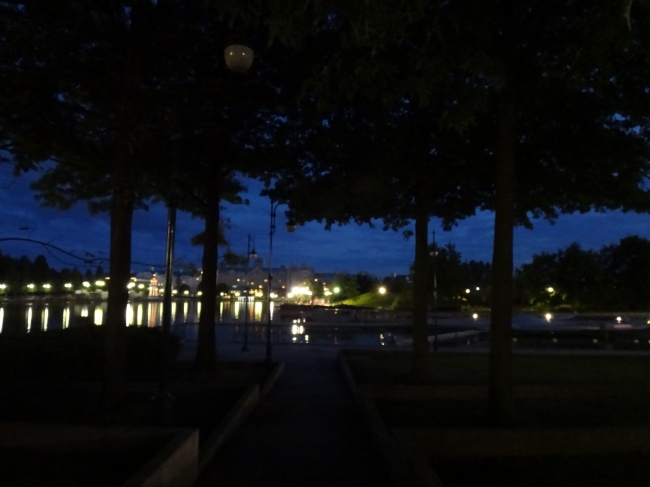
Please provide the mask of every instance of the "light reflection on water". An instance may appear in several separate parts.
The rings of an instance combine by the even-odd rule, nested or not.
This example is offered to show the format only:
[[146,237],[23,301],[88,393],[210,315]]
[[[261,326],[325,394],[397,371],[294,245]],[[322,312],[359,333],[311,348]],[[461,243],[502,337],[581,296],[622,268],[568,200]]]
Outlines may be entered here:
[[[0,332],[10,332],[14,333],[61,329],[90,323],[103,324],[106,312],[107,303],[103,301],[81,303],[57,301],[41,302],[8,301],[0,303]],[[160,325],[162,318],[162,301],[139,301],[128,303],[125,313],[127,325],[155,327]],[[172,300],[172,324],[190,322],[197,323],[201,312],[201,304],[196,300]],[[217,321],[229,323],[243,320],[246,307],[244,302],[220,302]],[[264,303],[256,301],[248,305],[249,322],[258,322],[267,320]]]
[[[41,302],[37,301],[29,302],[8,301],[0,303],[0,333],[30,333],[79,326],[90,323],[102,324],[106,313],[106,302],[69,302],[59,301]],[[304,321],[298,324],[273,322],[272,337],[274,343],[355,346],[388,346],[397,338],[410,337],[410,329],[387,322],[377,327],[324,325],[314,326]],[[217,336],[219,343],[243,343],[245,315],[248,314],[249,329],[248,334],[250,343],[265,343],[268,317],[264,301],[252,301],[248,305],[242,300],[219,302]],[[196,340],[201,303],[192,299],[180,299],[172,301],[172,320],[173,332],[188,341]],[[600,326],[599,320],[579,320],[572,316],[556,316],[549,322],[543,316],[518,314],[513,317],[513,329],[552,329],[591,328]],[[125,312],[128,326],[159,327],[162,317],[162,301],[138,301],[129,303]],[[490,325],[486,315],[479,318],[459,315],[449,320],[451,326],[485,329]]]
[[[91,323],[102,324],[106,313],[106,302],[89,302],[79,303],[50,301],[52,302],[8,302],[0,303],[0,332],[21,333],[29,333],[73,327]],[[385,343],[383,329],[362,329],[346,330],[341,327],[313,327],[308,324],[294,325],[290,323],[284,324],[273,322],[272,339],[274,343],[347,345],[362,346],[380,346]],[[219,321],[217,328],[217,338],[220,343],[238,343],[243,341],[246,311],[248,311],[248,335],[250,344],[266,342],[266,325],[268,321],[266,303],[259,301],[250,302],[248,308],[243,300],[232,302],[221,302],[218,307]],[[196,340],[201,306],[197,300],[174,300],[172,304],[172,332],[182,337],[187,341]],[[162,301],[139,301],[128,304],[125,314],[128,326],[140,326],[155,327],[160,325],[162,317]]]

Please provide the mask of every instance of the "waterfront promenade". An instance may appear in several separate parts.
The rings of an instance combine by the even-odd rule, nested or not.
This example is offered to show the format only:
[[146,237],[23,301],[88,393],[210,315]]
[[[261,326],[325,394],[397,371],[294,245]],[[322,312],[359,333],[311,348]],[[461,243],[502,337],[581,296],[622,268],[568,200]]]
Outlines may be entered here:
[[[195,485],[199,487],[217,486],[244,487],[364,486],[381,487],[393,485],[388,471],[371,442],[371,438],[353,401],[346,388],[338,367],[336,346],[293,345],[278,345],[273,348],[274,359],[285,364],[284,373],[270,393],[221,450]],[[266,348],[261,344],[252,344],[248,353],[242,353],[240,344],[219,346],[220,359],[241,358],[263,361]],[[183,353],[190,353],[193,344],[189,342]]]

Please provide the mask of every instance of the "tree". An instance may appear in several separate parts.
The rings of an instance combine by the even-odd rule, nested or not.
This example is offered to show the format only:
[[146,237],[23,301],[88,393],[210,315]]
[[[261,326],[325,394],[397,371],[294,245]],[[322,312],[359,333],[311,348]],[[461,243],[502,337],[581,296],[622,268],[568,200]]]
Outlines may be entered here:
[[[336,55],[326,60],[315,85],[328,98],[361,96],[378,101],[405,99],[418,106],[443,106],[440,121],[443,128],[453,128],[479,146],[489,163],[487,177],[469,177],[468,183],[481,207],[495,211],[495,232],[492,274],[489,394],[489,415],[496,424],[510,424],[514,417],[511,373],[512,267],[513,229],[515,224],[531,225],[531,217],[556,218],[560,213],[619,207],[646,211],[648,199],[641,185],[648,169],[645,142],[630,126],[629,109],[623,93],[639,87],[637,80],[627,85],[617,82],[617,59],[627,41],[619,2],[514,2],[507,0],[485,4],[459,0],[441,3],[367,2],[337,3],[334,25],[342,40]],[[423,212],[416,219],[416,233],[423,233],[423,219]],[[416,267],[423,261],[422,253],[416,252]],[[422,248],[425,239],[416,237],[416,247]]]
[[648,310],[650,306],[650,294],[645,283],[650,269],[650,241],[637,236],[630,236],[620,240],[619,244],[604,247],[600,252],[604,268],[603,291],[603,297],[611,310]]
[[331,287],[333,291],[335,301],[343,301],[357,297],[360,293],[358,281],[355,276],[352,276],[346,273],[336,273],[333,279]]

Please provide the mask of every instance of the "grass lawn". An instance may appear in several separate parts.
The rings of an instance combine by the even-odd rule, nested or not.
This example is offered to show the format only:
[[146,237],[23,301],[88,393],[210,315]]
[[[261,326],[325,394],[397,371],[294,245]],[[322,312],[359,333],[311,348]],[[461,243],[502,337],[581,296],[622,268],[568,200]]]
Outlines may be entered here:
[[[547,429],[605,427],[631,427],[650,424],[650,356],[574,355],[526,355],[514,354],[513,359],[513,382],[515,390],[528,386],[557,386],[565,391],[557,395],[515,398],[516,428]],[[440,458],[428,460],[445,487],[471,487],[490,486],[509,487],[630,486],[646,486],[650,477],[650,455],[643,452],[602,455],[585,454],[578,451],[571,455]],[[346,351],[346,358],[358,385],[398,386],[409,385],[441,387],[466,386],[486,387],[488,379],[488,356],[484,354],[432,354],[429,378],[424,382],[414,383],[409,377],[411,365],[410,354],[396,351],[378,353],[366,351]],[[421,397],[409,400],[384,398],[380,395],[375,400],[378,412],[387,428],[479,429],[487,432],[491,427],[486,415],[487,403],[486,397],[428,399]],[[597,393],[573,393],[580,388],[593,388]]]
[[[620,386],[650,385],[650,356],[573,355],[526,355],[514,354],[513,359],[513,385],[613,385]],[[346,352],[346,357],[357,384],[413,384],[410,379],[411,361],[410,354],[399,351],[390,351],[379,353],[359,351],[361,352]],[[431,354],[429,379],[424,384],[435,385],[467,385],[482,386],[488,384],[488,354],[461,354],[441,353]]]
[[586,455],[494,458],[466,458],[450,461],[434,463],[433,467],[445,487],[574,487],[578,486],[601,487],[623,486],[628,487],[646,487],[650,476],[650,457],[641,453],[608,455]]

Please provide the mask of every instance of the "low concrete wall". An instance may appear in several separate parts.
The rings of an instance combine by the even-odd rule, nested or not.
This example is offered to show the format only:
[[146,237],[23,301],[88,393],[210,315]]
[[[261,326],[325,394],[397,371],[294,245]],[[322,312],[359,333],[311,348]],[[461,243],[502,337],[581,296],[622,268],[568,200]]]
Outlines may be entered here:
[[199,437],[198,430],[186,430],[179,433],[145,465],[125,483],[121,487],[192,487],[198,476]]
[[236,429],[259,403],[259,385],[249,386],[209,438],[205,442],[200,452],[199,463],[199,473],[203,472],[207,465],[214,457],[217,452],[223,445],[228,438],[230,438]]
[[121,487],[190,487],[197,479],[198,451],[198,430],[172,428],[116,427],[102,427],[71,425],[20,423],[0,423],[0,447],[18,447],[43,449],[52,448],[58,451],[83,447],[91,448],[98,443],[121,441],[126,443],[159,438],[163,446],[146,464],[124,483]]

